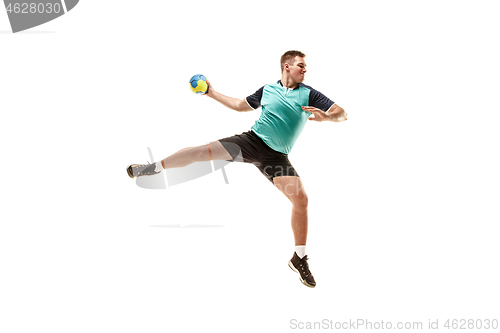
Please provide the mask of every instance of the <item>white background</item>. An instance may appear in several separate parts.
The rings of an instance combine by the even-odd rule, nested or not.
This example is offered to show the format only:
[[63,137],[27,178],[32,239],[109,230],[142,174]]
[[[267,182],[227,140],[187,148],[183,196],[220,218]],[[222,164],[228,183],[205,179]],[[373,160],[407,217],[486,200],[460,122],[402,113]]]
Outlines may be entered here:
[[[65,16],[22,33],[12,34],[6,13],[0,10],[0,83],[2,199],[0,233],[0,332],[292,332],[290,321],[342,321],[364,319],[376,322],[421,321],[426,329],[429,320],[464,319],[499,319],[498,223],[499,171],[498,153],[499,85],[498,17],[494,1],[224,1],[83,1]],[[158,160],[182,148],[205,143],[248,130],[261,112],[235,113],[210,99],[190,93],[187,82],[193,74],[204,73],[220,93],[241,98],[280,78],[279,57],[289,49],[298,49],[307,54],[308,71],[305,82],[328,96],[349,112],[349,121],[340,124],[309,122],[289,157],[303,179],[310,200],[308,252],[317,288],[306,288],[286,265],[293,252],[293,237],[290,226],[290,203],[251,165],[233,164],[226,167],[230,185],[226,185],[220,172],[163,191],[140,189],[125,173],[126,165],[149,161],[148,146]]]

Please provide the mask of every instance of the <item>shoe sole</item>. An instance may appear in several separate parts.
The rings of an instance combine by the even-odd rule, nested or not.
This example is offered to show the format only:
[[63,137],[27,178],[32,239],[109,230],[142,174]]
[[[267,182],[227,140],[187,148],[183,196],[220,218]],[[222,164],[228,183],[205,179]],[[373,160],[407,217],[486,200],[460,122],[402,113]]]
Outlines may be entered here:
[[291,259],[288,264],[289,267],[295,272],[299,274],[299,278],[302,283],[306,286],[310,288],[315,288],[315,286],[309,285],[305,280],[304,281],[300,275],[299,271],[296,269],[291,261]]

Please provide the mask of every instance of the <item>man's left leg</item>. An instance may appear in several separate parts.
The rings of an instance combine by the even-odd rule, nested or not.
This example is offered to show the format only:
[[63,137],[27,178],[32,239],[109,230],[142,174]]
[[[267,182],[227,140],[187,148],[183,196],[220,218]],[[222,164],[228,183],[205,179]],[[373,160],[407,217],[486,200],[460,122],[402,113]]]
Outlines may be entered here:
[[308,206],[308,197],[304,189],[303,184],[300,178],[295,176],[280,176],[273,179],[274,185],[291,201],[292,205],[291,224],[294,235],[295,242],[295,246],[306,246],[308,227],[308,216],[307,212]]
[[300,178],[296,176],[282,176],[273,178],[274,185],[291,201],[292,205],[291,223],[295,241],[296,250],[292,258],[289,263],[291,269],[300,274],[300,281],[309,287],[315,287],[316,284],[314,278],[310,272],[307,262],[307,255],[304,253],[299,253],[305,250],[308,228],[308,197],[306,193],[302,182]]

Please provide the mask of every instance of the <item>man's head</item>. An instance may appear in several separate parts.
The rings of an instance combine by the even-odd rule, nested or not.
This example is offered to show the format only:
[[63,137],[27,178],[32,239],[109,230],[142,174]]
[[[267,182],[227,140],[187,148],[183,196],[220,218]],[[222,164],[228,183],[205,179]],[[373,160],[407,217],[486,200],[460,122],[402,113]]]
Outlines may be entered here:
[[290,78],[294,81],[298,83],[302,82],[304,80],[304,76],[306,71],[306,64],[304,58],[305,54],[299,51],[287,51],[282,55],[281,60],[281,67],[282,75],[285,75]]

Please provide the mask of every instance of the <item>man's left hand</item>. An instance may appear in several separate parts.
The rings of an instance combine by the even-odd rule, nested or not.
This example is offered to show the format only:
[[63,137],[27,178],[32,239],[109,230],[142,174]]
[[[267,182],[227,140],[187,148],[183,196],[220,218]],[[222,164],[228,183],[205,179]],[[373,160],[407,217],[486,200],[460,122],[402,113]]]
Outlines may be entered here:
[[302,106],[302,110],[312,113],[312,116],[308,118],[309,120],[316,121],[320,122],[325,121],[342,122],[347,120],[347,114],[342,108],[335,104],[326,112],[317,108],[309,106]]

